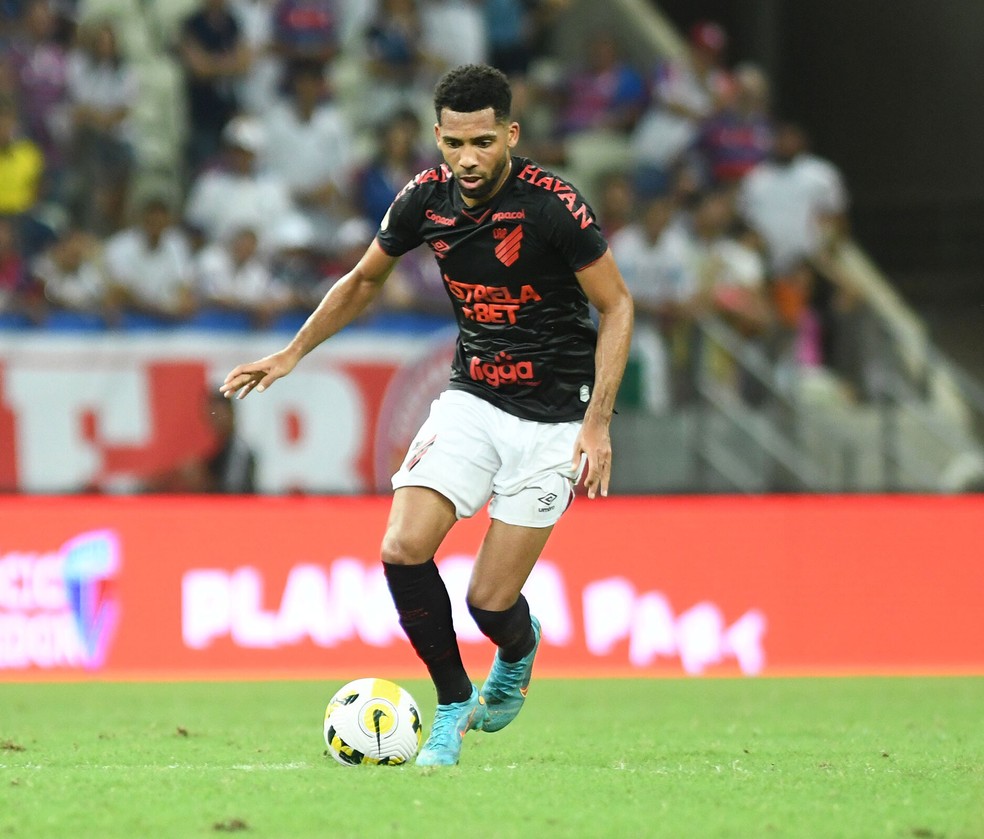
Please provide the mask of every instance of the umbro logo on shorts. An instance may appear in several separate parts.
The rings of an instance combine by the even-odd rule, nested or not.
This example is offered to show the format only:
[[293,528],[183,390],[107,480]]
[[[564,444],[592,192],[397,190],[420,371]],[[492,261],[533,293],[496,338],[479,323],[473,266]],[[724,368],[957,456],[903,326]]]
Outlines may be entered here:
[[554,503],[558,497],[555,493],[549,493],[538,498],[538,500],[542,506],[538,508],[538,512],[542,513],[552,511],[554,508]]

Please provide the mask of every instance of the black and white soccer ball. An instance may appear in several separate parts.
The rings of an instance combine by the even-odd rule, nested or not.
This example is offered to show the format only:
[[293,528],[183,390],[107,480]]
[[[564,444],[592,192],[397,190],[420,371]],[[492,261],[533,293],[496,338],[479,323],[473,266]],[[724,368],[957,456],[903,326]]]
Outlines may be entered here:
[[362,678],[350,682],[338,690],[327,705],[324,722],[324,737],[328,751],[335,760],[344,765],[401,765],[413,759],[420,747],[422,738],[422,728],[417,704],[409,692],[392,681],[375,678]]

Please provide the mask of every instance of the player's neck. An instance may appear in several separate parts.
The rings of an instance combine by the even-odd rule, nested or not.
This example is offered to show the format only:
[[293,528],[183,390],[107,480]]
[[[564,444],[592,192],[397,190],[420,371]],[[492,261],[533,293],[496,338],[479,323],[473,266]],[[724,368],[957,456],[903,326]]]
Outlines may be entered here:
[[476,207],[489,203],[498,193],[509,179],[512,170],[513,162],[511,153],[507,159],[507,164],[504,168],[499,180],[491,192],[486,196],[478,200],[468,198],[459,192],[464,206],[470,209]]

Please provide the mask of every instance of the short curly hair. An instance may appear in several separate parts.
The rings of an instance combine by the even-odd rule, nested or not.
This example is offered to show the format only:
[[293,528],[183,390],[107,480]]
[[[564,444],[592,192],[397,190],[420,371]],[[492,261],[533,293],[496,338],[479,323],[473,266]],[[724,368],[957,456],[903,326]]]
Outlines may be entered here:
[[471,113],[492,107],[497,121],[507,121],[510,115],[512,96],[509,80],[500,70],[488,65],[466,64],[457,67],[447,72],[436,85],[434,95],[434,104],[437,121],[441,122],[441,115],[444,108],[461,113]]

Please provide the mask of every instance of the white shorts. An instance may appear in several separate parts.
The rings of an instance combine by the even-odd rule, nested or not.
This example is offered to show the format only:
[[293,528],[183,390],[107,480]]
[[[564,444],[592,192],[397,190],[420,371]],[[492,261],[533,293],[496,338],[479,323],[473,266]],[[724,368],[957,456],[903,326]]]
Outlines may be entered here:
[[445,496],[454,504],[458,518],[470,517],[489,501],[489,516],[509,524],[540,528],[554,525],[573,499],[573,488],[581,470],[572,466],[574,444],[581,426],[580,422],[546,423],[520,419],[467,392],[448,389],[432,404],[429,416],[418,432],[400,469],[392,478],[393,489],[414,485],[430,488]]

